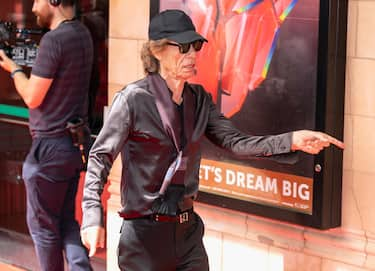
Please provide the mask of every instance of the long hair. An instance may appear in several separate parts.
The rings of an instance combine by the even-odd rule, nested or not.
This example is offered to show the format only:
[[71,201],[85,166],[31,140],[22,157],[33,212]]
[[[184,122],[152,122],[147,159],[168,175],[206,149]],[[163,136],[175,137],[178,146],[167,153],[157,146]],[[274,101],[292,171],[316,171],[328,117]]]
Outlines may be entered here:
[[154,54],[163,50],[167,44],[168,40],[166,39],[163,39],[159,40],[150,40],[144,43],[141,52],[141,59],[142,61],[145,74],[148,74],[155,73],[159,72],[160,66],[159,60],[154,56]]

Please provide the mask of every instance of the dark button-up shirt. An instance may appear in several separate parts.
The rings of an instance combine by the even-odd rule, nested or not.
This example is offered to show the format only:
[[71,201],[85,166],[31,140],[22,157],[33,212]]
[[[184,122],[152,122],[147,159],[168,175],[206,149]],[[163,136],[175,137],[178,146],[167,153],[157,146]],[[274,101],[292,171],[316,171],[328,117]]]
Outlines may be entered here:
[[[120,215],[129,218],[152,214],[151,205],[157,196],[167,170],[171,163],[176,157],[177,151],[172,139],[165,130],[156,103],[149,76],[128,86],[116,94],[102,129],[97,138],[90,152],[83,199],[83,223],[82,227],[103,225],[103,217],[100,197],[109,172],[115,158],[120,152],[122,161],[121,190],[121,206]],[[243,157],[258,156],[267,156],[288,153],[291,147],[291,133],[271,136],[253,136],[245,134],[234,127],[230,121],[218,112],[210,96],[201,85],[185,83],[184,95],[188,93],[194,100],[194,108],[187,108],[193,117],[192,130],[185,146],[184,154],[187,158],[186,171],[184,175],[185,193],[186,198],[195,197],[198,191],[200,162],[201,158],[200,143],[204,135],[216,145]]]

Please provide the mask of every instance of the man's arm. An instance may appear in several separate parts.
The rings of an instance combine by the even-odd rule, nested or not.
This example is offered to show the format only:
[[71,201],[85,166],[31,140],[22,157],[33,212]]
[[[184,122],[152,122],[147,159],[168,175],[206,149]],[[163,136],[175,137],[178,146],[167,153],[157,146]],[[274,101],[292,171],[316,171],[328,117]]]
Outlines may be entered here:
[[103,247],[104,243],[104,231],[103,210],[101,200],[101,195],[110,170],[115,159],[123,147],[129,135],[129,129],[132,125],[129,109],[129,105],[125,96],[131,92],[129,88],[124,91],[117,93],[111,106],[104,124],[90,151],[85,181],[82,203],[82,209],[83,213],[81,229],[81,238],[82,242],[89,251],[89,257],[93,256],[96,252],[96,247]]
[[[251,136],[243,133],[234,127],[230,120],[229,120],[217,111],[216,107],[211,100],[209,106],[209,115],[207,127],[205,133],[208,139],[215,144],[228,150],[238,155],[243,156],[267,157],[275,155],[281,155],[295,151],[302,151],[309,154],[316,154],[332,144],[342,149],[344,148],[344,143],[325,133],[317,131],[305,130],[300,130],[278,135],[258,136]],[[279,161],[283,160],[275,159]]]
[[53,79],[45,78],[40,77],[35,75],[31,75],[29,79],[19,66],[7,56],[3,50],[0,50],[0,66],[5,70],[11,73],[12,77],[13,77],[16,89],[24,101],[26,105],[30,108],[35,108],[39,106],[43,101],[52,83]]

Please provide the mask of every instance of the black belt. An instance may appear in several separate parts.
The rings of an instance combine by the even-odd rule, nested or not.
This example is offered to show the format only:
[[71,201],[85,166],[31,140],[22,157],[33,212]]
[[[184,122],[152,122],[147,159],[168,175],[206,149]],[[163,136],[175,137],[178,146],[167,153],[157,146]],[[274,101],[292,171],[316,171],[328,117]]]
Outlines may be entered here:
[[45,139],[44,138],[50,139],[63,137],[68,136],[70,136],[70,134],[68,130],[66,129],[63,130],[58,132],[49,133],[51,134],[45,133],[41,133],[43,134],[37,133],[33,135],[32,136],[33,139],[41,138]]
[[162,214],[154,214],[138,217],[131,218],[127,218],[124,216],[120,214],[120,216],[126,220],[141,219],[149,219],[153,221],[160,222],[170,222],[182,224],[188,222],[192,217],[193,212],[193,208],[191,208],[180,213],[175,216],[166,215]]

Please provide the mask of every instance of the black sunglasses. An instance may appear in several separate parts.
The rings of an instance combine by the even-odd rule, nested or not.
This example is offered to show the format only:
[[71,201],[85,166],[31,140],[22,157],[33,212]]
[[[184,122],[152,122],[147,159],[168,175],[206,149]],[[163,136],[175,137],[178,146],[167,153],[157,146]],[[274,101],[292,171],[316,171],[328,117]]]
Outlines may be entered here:
[[191,46],[193,46],[194,50],[196,51],[200,51],[203,45],[203,41],[202,40],[198,40],[190,43],[185,43],[181,44],[179,43],[175,43],[167,42],[168,45],[176,46],[179,47],[179,52],[182,54],[187,54],[185,53],[189,52]]

